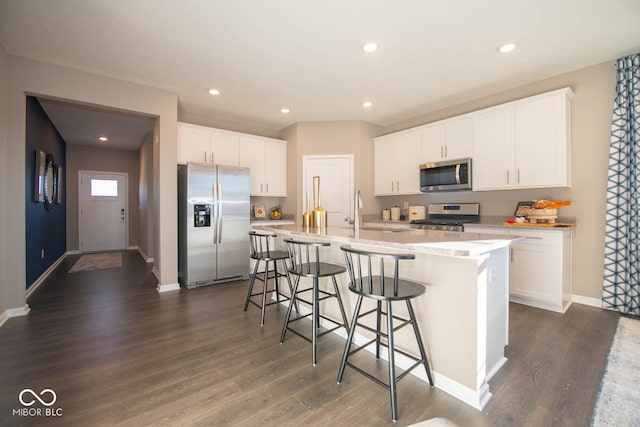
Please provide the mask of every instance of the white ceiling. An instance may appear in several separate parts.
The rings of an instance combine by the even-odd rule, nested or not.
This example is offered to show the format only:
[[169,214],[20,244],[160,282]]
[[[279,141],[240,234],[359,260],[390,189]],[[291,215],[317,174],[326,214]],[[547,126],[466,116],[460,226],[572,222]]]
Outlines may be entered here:
[[[122,1],[88,0],[0,0],[0,42],[9,53],[177,92],[180,111],[258,127],[273,132],[299,121],[363,120],[384,126],[449,106],[640,51],[640,0],[401,0],[328,0],[317,2],[298,0],[144,0]],[[519,49],[505,56],[496,52],[497,45],[516,40]],[[373,54],[365,54],[361,49],[363,42],[375,40],[380,48]],[[206,92],[213,86],[223,92],[215,98]],[[361,107],[365,99],[375,102],[371,109]],[[287,116],[279,112],[282,106],[292,109]]]

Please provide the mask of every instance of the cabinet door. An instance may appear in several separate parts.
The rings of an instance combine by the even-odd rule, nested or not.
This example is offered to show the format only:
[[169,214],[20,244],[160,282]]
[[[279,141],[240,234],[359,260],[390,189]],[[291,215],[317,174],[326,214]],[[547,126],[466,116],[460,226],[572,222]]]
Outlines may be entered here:
[[178,124],[177,132],[177,162],[181,164],[185,164],[190,161],[193,162],[209,162],[209,148],[210,134],[207,128],[189,125]]
[[521,297],[533,304],[555,306],[561,306],[562,298],[562,254],[559,246],[554,244],[546,243],[542,240],[528,238],[525,242],[512,244],[511,253],[510,290],[511,297]]
[[247,136],[241,136],[240,139],[239,162],[241,167],[248,167],[250,170],[250,194],[254,196],[259,196],[264,194],[265,184],[264,180],[265,168],[265,163],[264,140],[259,138],[255,138]]
[[210,162],[212,163],[224,165],[239,166],[239,135],[227,132],[218,132],[214,130],[210,132]]
[[419,156],[420,154],[420,132],[416,130],[411,132],[404,132],[399,135],[395,142],[396,150],[396,187],[395,192],[398,194],[420,194]]
[[374,140],[374,191],[375,195],[390,195],[395,193],[396,179],[396,153],[395,148],[396,146],[394,137],[385,137]]
[[514,115],[515,137],[515,169],[516,179],[515,186],[528,188],[568,186],[568,144],[566,128],[565,95],[557,95],[549,98],[536,99],[516,106]]
[[265,182],[263,194],[269,196],[286,197],[287,193],[287,145],[285,141],[271,141],[265,140],[264,145],[264,159],[265,163],[264,172],[264,180]]
[[442,160],[444,155],[445,135],[445,126],[441,123],[430,125],[421,129],[421,151],[420,164],[436,162]]
[[451,160],[467,158],[472,156],[472,119],[468,117],[447,121],[445,124],[445,132],[444,159]]
[[512,108],[503,108],[479,113],[473,117],[473,154],[472,165],[473,189],[477,191],[484,190],[492,190],[513,188],[512,159],[512,145],[513,141],[512,126]]

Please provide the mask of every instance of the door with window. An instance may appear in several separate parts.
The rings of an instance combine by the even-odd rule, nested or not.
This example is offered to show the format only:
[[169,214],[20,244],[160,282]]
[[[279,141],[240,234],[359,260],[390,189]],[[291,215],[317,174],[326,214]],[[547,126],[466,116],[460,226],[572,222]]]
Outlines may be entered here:
[[128,221],[127,198],[127,174],[121,173],[99,172],[79,171],[79,178],[79,235],[81,252],[92,252],[125,249],[127,245],[127,225]]

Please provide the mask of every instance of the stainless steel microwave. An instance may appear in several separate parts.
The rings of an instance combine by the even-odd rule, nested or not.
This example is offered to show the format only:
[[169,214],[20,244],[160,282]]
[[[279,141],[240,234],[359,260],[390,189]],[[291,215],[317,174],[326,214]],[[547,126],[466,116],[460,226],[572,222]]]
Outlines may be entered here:
[[435,192],[472,190],[471,164],[472,162],[470,158],[465,158],[456,160],[428,163],[424,164],[420,166],[420,191],[428,193]]

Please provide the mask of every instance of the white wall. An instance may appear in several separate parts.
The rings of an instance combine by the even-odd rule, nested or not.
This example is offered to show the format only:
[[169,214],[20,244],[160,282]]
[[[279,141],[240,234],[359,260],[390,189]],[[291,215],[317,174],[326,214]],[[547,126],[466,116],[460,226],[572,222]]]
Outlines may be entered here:
[[30,60],[9,55],[8,100],[8,140],[6,158],[6,178],[13,183],[6,191],[2,201],[6,211],[6,222],[12,226],[7,227],[5,241],[11,242],[12,250],[6,255],[8,288],[7,301],[9,307],[22,307],[25,302],[25,218],[24,199],[25,177],[25,94],[40,95],[66,100],[102,106],[159,117],[159,137],[154,146],[158,151],[157,181],[159,197],[155,200],[158,226],[155,238],[159,254],[155,259],[156,267],[160,274],[160,286],[177,284],[177,181],[175,176],[177,128],[177,94],[170,92],[54,65]]
[[[7,272],[7,257],[8,247],[10,240],[6,238],[7,226],[7,184],[8,180],[7,169],[8,165],[7,150],[7,126],[8,104],[7,100],[8,78],[8,58],[3,46],[0,43],[0,237],[0,275],[0,317],[8,309],[12,307],[9,303],[8,295],[9,289],[9,284]],[[24,205],[24,201],[20,204]]]

